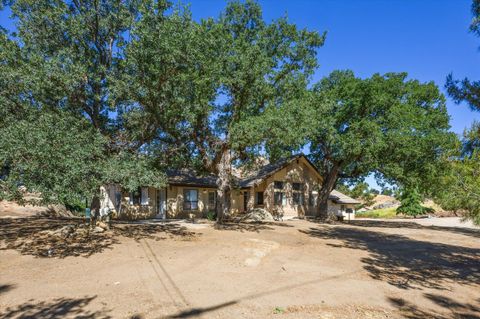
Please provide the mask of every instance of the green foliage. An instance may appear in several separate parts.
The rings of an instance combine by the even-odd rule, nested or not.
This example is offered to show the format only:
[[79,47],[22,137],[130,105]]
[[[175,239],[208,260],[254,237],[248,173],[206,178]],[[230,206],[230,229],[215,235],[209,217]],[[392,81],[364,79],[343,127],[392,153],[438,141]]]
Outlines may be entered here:
[[349,186],[343,183],[339,182],[335,188],[338,191],[342,193],[352,197],[350,188],[349,187]]
[[165,185],[165,179],[162,173],[152,168],[145,157],[122,153],[114,156],[105,156],[105,149],[106,139],[83,118],[73,117],[67,111],[52,112],[32,111],[25,119],[14,121],[0,129],[0,165],[9,166],[8,173],[3,180],[0,180],[0,197],[22,200],[22,193],[18,191],[19,183],[24,186],[30,191],[41,193],[43,203],[58,203],[73,204],[93,196],[97,193],[100,186],[111,183],[119,183],[129,190],[133,190],[141,186],[148,186],[159,187]]
[[422,202],[422,198],[417,188],[413,188],[409,189],[404,189],[400,198],[401,204],[396,210],[397,213],[413,216],[415,217],[421,215],[434,212],[432,208],[425,207],[421,205]]
[[363,204],[360,206],[364,207],[371,206],[374,204],[375,195],[373,193],[369,192],[364,192],[360,197],[361,200],[363,200]]
[[138,132],[125,124],[130,111],[120,104],[114,90],[122,79],[125,42],[130,30],[138,19],[140,7],[138,1],[84,1],[78,2],[18,0],[12,2],[11,9],[16,19],[17,34],[13,37],[3,30],[0,34],[0,154],[0,167],[3,171],[3,178],[0,184],[0,197],[21,200],[24,194],[17,189],[21,183],[30,191],[40,192],[44,203],[57,202],[69,204],[97,195],[100,185],[118,181],[128,189],[150,185],[164,185],[164,175],[157,170],[152,160],[146,157],[145,139],[140,139]]
[[[438,161],[456,138],[450,133],[444,99],[435,85],[406,79],[406,74],[375,75],[366,79],[357,78],[351,71],[336,71],[307,90],[312,75],[318,65],[316,52],[324,43],[325,35],[299,28],[283,17],[268,23],[264,20],[259,4],[253,1],[231,1],[218,18],[194,22],[189,11],[181,6],[171,8],[169,2],[149,0],[103,1],[50,1],[16,0],[11,6],[17,25],[18,34],[14,36],[2,29],[0,36],[0,166],[3,175],[0,185],[0,197],[22,199],[17,186],[22,182],[29,190],[41,192],[44,201],[75,203],[81,198],[94,196],[104,183],[119,183],[130,191],[142,186],[164,186],[163,168],[186,165],[220,175],[220,189],[226,192],[232,189],[230,165],[248,161],[261,152],[267,151],[272,160],[309,143],[313,158],[325,178],[321,194],[325,200],[339,178],[358,180],[374,171],[388,180],[407,186],[418,184],[421,190],[441,170]],[[219,198],[219,210],[228,200]],[[364,189],[360,197],[371,193]]]
[[382,188],[381,193],[383,195],[390,196],[394,196],[394,191],[392,189],[388,188]]
[[217,217],[216,212],[212,211],[208,211],[210,212],[207,212],[206,217],[209,221],[213,221],[216,220]]
[[[480,225],[480,197],[478,191],[479,187],[480,155],[480,123],[474,122],[471,128],[465,131],[462,143],[462,147],[459,147],[460,154],[455,154],[445,159],[446,173],[442,176],[438,178],[437,182],[433,184],[436,201],[445,209],[450,210],[461,211],[465,213],[465,217],[471,219],[475,224]],[[446,87],[449,94],[457,104],[465,101],[473,111],[480,111],[480,100],[478,92],[480,91],[480,81],[472,81],[467,78],[460,80],[455,80],[452,74],[447,76]],[[470,31],[477,36],[480,36],[480,1],[472,0],[472,12],[473,18],[470,25]]]
[[[444,174],[438,178],[432,186],[435,200],[443,209],[463,212],[466,218],[471,219],[475,224],[480,225],[480,195],[479,191],[480,187],[480,149],[475,147],[461,157],[459,153],[445,159],[445,164],[447,168]],[[470,139],[479,139],[478,123],[474,123],[471,129],[464,133],[464,144],[471,144]]]
[[423,84],[414,80],[406,80],[406,74],[387,74],[383,76],[377,74],[365,80],[354,77],[353,73],[348,71],[337,71],[317,84],[312,91],[312,108],[313,129],[311,138],[313,155],[322,171],[327,172],[332,168],[338,168],[342,177],[355,178],[363,176],[373,171],[381,173],[389,180],[406,184],[413,184],[436,171],[436,160],[443,151],[450,148],[454,134],[448,132],[449,126],[449,117],[446,110],[444,98],[434,83]]
[[[162,10],[152,10],[153,2],[142,7],[141,16],[132,30],[132,41],[124,47],[128,58],[123,61],[124,72],[113,89],[123,109],[130,111],[124,117],[126,126],[135,134],[131,139],[151,141],[148,151],[168,163],[171,153],[182,160],[176,162],[221,176],[219,186],[222,194],[232,189],[230,171],[231,164],[248,161],[264,147],[266,140],[281,139],[288,140],[289,136],[283,128],[295,126],[295,116],[280,120],[279,109],[284,105],[289,105],[304,94],[309,78],[317,67],[316,50],[323,45],[324,35],[300,29],[283,18],[267,23],[263,20],[260,4],[253,1],[231,1],[217,19],[208,19],[196,24],[187,9],[180,7],[167,17]],[[219,196],[218,214],[229,201]]]
[[367,183],[363,182],[360,182],[356,184],[355,183],[354,187],[350,190],[349,195],[354,198],[360,198],[366,194],[367,194],[369,190],[369,186]]
[[158,188],[164,187],[166,184],[166,178],[164,172],[156,167],[153,161],[155,160],[145,154],[139,154],[123,152],[107,158],[104,164],[102,175],[103,178],[102,183],[107,184],[115,183],[120,185],[128,191],[132,192],[143,186]]
[[[472,81],[465,77],[463,80],[455,80],[452,73],[447,76],[446,86],[448,93],[457,104],[464,101],[469,105],[472,110],[476,111],[480,111],[480,99],[478,93],[480,89],[480,81]],[[470,31],[477,36],[480,36],[480,1],[476,0],[473,0],[471,9],[473,17],[472,21],[470,25]]]
[[98,165],[98,160],[103,158],[103,148],[106,141],[102,136],[89,126],[86,120],[71,117],[65,112],[52,113],[33,111],[24,119],[13,122],[6,126],[0,128],[0,164],[8,165],[9,169],[5,179],[0,182],[0,197],[20,200],[22,194],[17,191],[19,184],[24,185],[28,190],[41,193],[45,202],[60,202],[67,203],[76,202],[79,198],[92,196],[98,188],[101,181],[99,177],[101,169]]
[[285,312],[285,311],[286,310],[281,307],[275,307],[274,312],[273,310],[274,314],[281,314]]
[[390,73],[383,75],[375,74],[369,78],[363,79],[355,77],[352,71],[335,71],[315,85],[311,92],[308,105],[301,119],[306,127],[310,129],[307,139],[310,144],[311,156],[325,179],[320,192],[324,201],[339,178],[350,180],[361,179],[373,172],[391,184],[417,185],[426,190],[430,180],[439,172],[439,160],[444,153],[451,148],[456,136],[449,132],[449,117],[446,109],[444,97],[434,83],[421,83],[415,80],[407,80],[406,73]]

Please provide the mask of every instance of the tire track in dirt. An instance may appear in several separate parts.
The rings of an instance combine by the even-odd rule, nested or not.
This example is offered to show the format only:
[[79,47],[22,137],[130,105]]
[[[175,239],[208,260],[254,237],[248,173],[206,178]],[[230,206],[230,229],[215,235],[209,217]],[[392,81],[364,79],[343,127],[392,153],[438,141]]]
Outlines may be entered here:
[[142,248],[147,258],[161,285],[178,310],[182,310],[191,306],[182,292],[160,261],[157,255],[153,251],[150,245],[146,240],[142,240],[141,243]]

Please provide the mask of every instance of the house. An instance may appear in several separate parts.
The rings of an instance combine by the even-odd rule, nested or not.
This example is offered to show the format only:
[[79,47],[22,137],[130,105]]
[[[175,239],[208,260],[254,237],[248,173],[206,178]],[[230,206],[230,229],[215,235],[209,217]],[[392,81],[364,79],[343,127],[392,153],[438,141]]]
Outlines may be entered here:
[[[274,214],[282,215],[284,219],[309,216],[315,216],[318,210],[317,201],[317,190],[323,179],[316,167],[302,154],[286,158],[274,163],[264,165],[255,171],[247,172],[236,177],[234,183],[234,188],[231,193],[231,214],[240,214],[255,208],[262,208]],[[141,219],[154,218],[167,219],[186,218],[193,214],[197,217],[205,217],[207,213],[215,211],[216,201],[216,175],[199,175],[191,170],[168,170],[167,175],[168,185],[160,190],[150,187],[142,187],[136,192],[130,193],[123,190],[117,185],[113,185],[103,188],[102,205],[104,209],[111,210],[117,218],[126,219]],[[355,206],[359,202],[335,190],[330,195],[328,202],[328,213],[334,216],[342,216],[347,219],[353,219],[355,215]]]

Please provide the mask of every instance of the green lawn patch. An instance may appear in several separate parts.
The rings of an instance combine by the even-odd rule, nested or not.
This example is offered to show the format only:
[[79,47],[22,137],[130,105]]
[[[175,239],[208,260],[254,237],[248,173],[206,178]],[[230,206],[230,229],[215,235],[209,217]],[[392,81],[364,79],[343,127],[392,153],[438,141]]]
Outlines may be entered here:
[[400,217],[396,215],[396,208],[392,207],[392,208],[379,209],[362,212],[358,212],[356,213],[356,217],[363,218],[396,218]]

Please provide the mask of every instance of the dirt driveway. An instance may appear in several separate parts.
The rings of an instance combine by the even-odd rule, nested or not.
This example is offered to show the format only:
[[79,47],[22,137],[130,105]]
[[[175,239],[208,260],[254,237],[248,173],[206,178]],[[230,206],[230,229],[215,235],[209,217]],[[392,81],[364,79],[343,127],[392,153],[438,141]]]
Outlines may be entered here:
[[32,219],[0,219],[0,318],[293,318],[480,318],[480,230],[440,226],[425,226],[410,222],[366,221],[334,225],[303,221],[266,224],[231,224],[216,230],[210,223],[186,227],[175,223],[146,225],[115,225],[114,230],[89,237],[50,238],[49,231],[78,221]]

